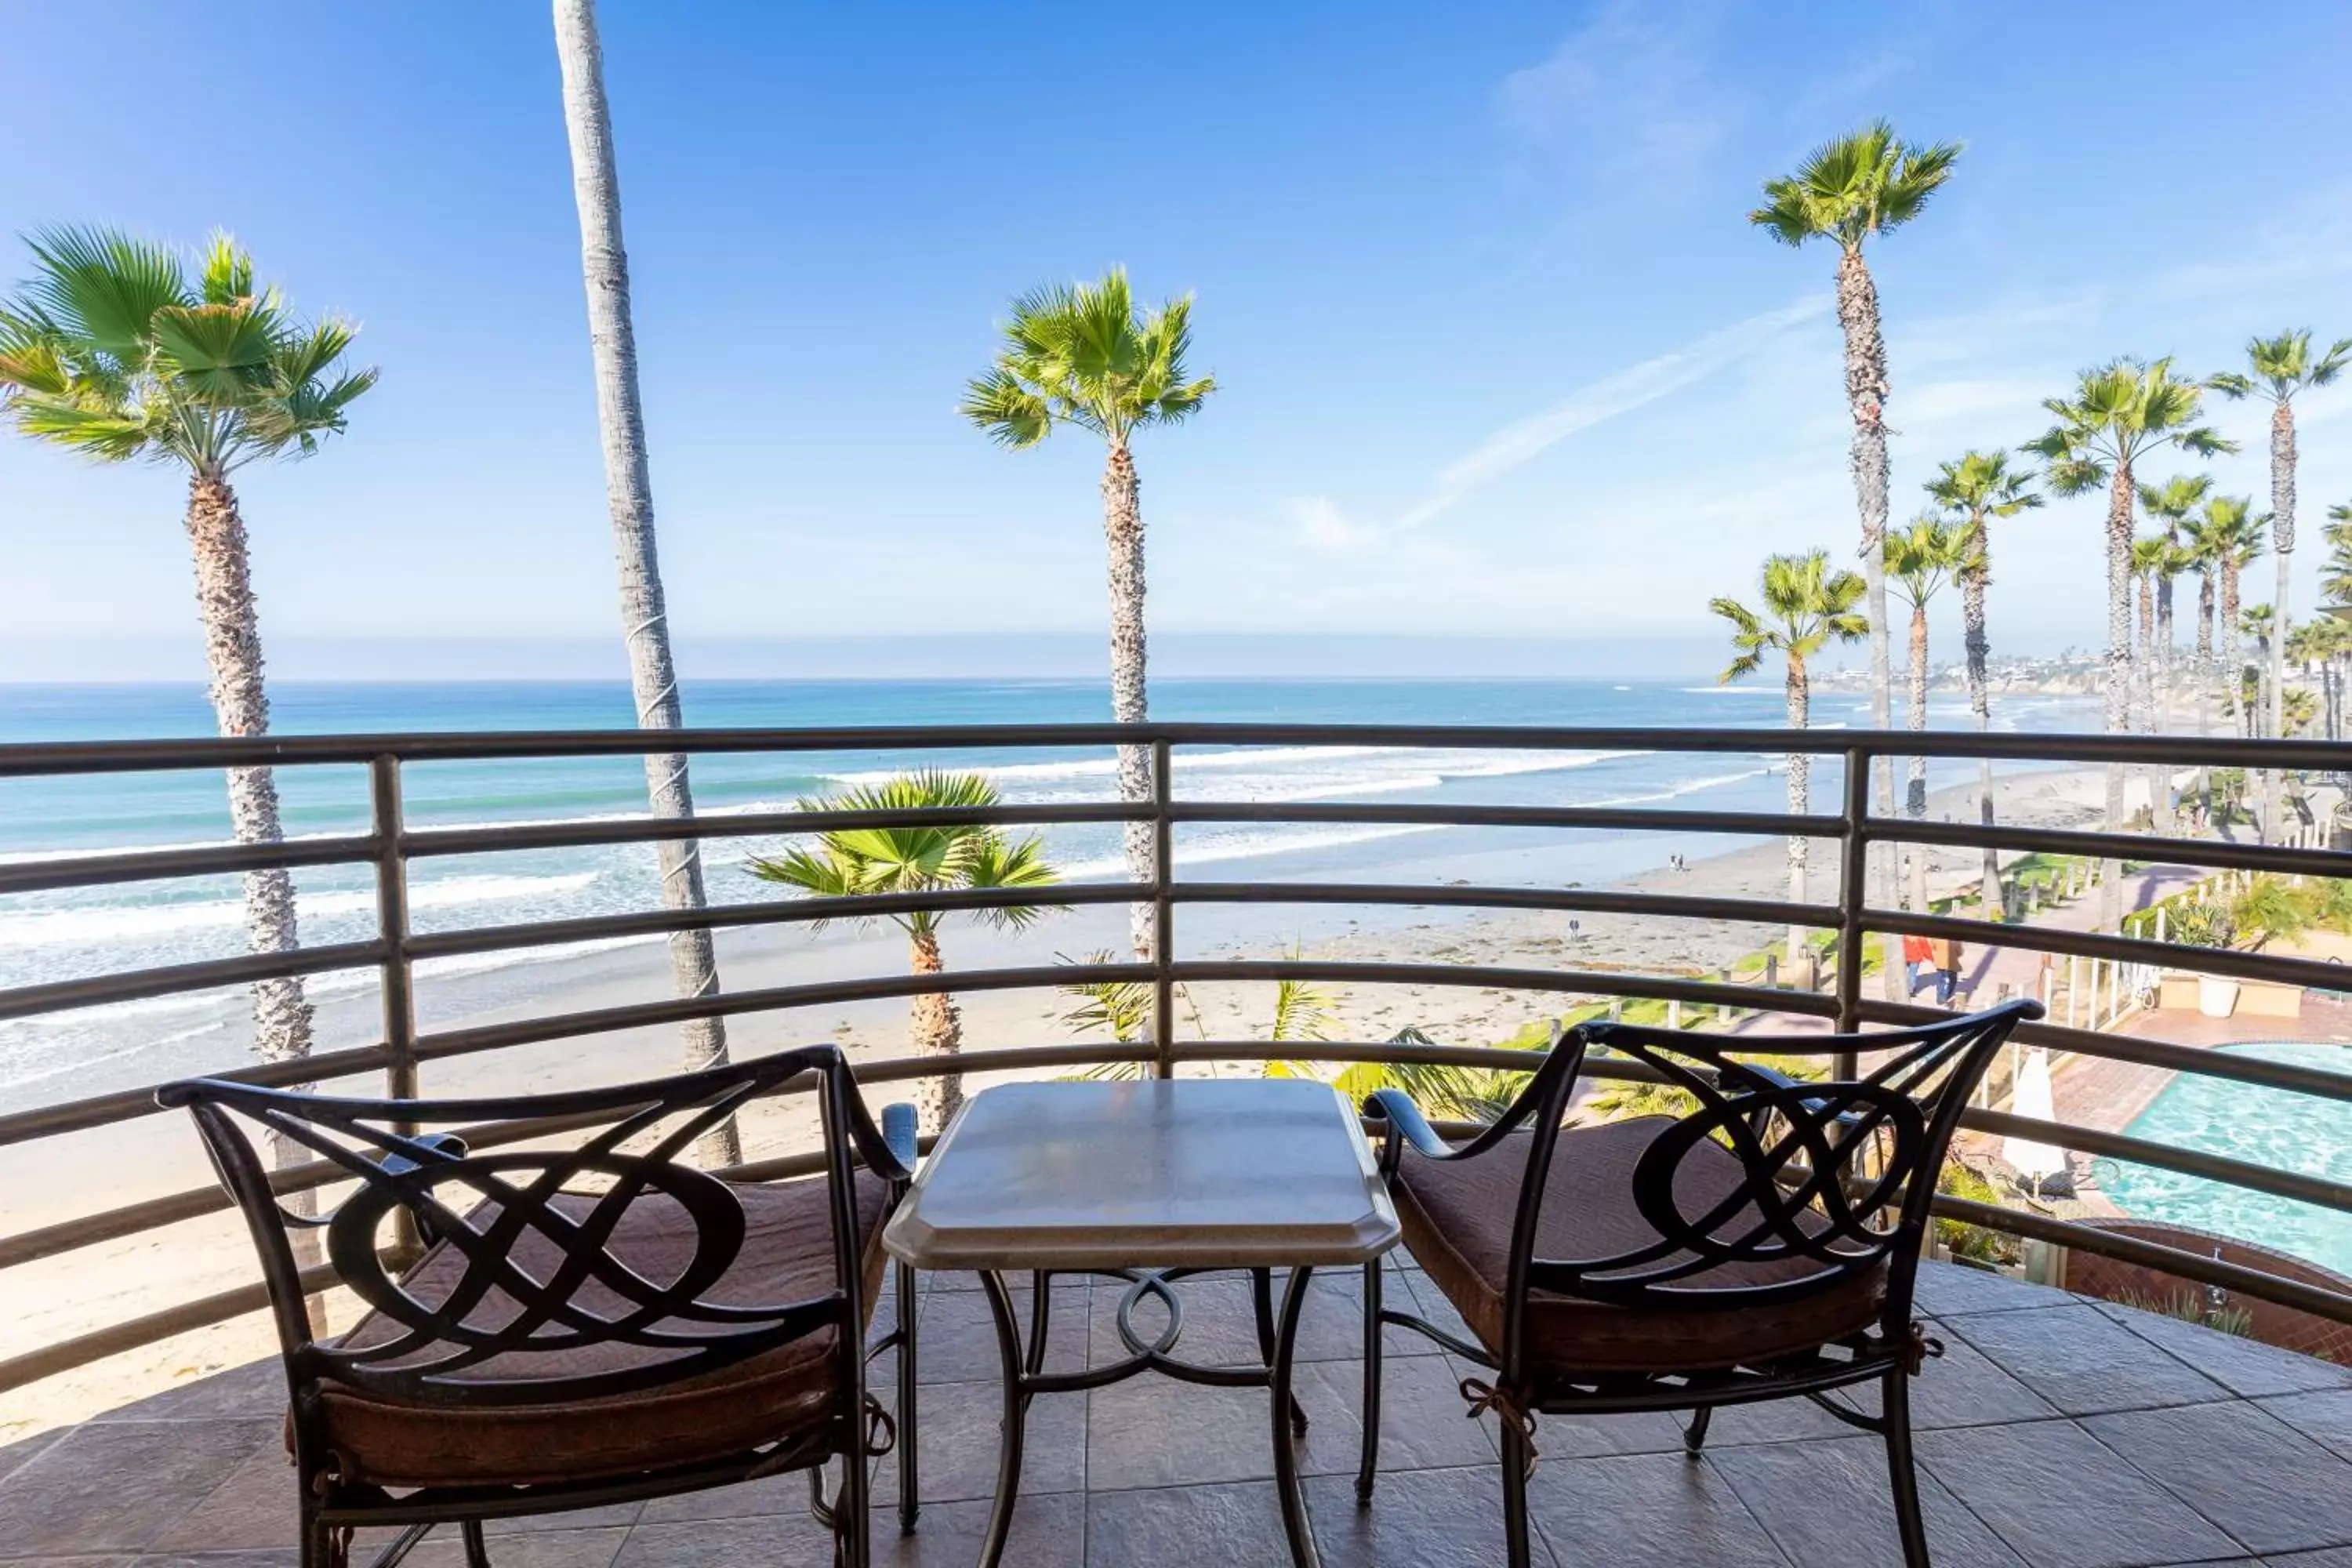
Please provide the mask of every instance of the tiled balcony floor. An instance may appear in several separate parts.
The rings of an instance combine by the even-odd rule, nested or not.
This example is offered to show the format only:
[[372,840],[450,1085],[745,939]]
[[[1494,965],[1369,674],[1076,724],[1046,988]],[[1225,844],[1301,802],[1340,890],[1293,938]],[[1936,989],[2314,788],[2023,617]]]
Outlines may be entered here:
[[[2352,1568],[2352,1371],[2062,1293],[1932,1265],[1922,1273],[1922,1307],[1948,1349],[1915,1386],[1927,1522],[1942,1568],[2241,1563]],[[1541,1420],[1532,1512],[1555,1563],[1864,1567],[1899,1562],[1879,1443],[1796,1401],[1721,1415],[1702,1462],[1689,1463],[1663,1416]],[[293,1483],[282,1447],[274,1362],[222,1374],[0,1452],[0,1559],[102,1568],[268,1568],[293,1563]],[[1265,1394],[1144,1378],[1087,1394],[1040,1396],[1031,1420],[1024,1496],[1007,1561],[1020,1568],[1247,1568],[1286,1562],[1270,1476]],[[1302,1331],[1300,1393],[1314,1423],[1303,1450],[1318,1536],[1331,1568],[1499,1564],[1499,1487],[1491,1421],[1469,1422],[1454,1386],[1465,1370],[1400,1331],[1389,1363],[1384,1480],[1369,1510],[1353,1500],[1358,1401],[1354,1281],[1338,1278],[1310,1309]],[[726,1490],[494,1529],[491,1558],[503,1568],[822,1568],[828,1542],[805,1514],[806,1481],[797,1475]],[[941,1276],[920,1295],[923,1515],[918,1534],[902,1540],[887,1506],[875,1521],[878,1564],[971,1563],[995,1471],[997,1391],[993,1329],[971,1279]],[[1254,1355],[1245,1294],[1235,1279],[1189,1281],[1185,1348],[1198,1361]],[[1062,1365],[1116,1353],[1113,1286],[1058,1283],[1053,1352]],[[409,1560],[424,1568],[457,1564],[457,1542],[436,1532]],[[1421,1275],[1400,1270],[1390,1289],[1443,1310]],[[879,1465],[880,1496],[895,1496],[895,1463]]]

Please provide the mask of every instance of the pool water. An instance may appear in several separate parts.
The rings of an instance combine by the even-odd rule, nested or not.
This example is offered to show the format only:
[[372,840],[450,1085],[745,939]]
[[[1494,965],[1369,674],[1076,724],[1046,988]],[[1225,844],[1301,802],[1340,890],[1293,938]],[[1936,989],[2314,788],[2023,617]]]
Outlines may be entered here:
[[[2126,1130],[2133,1136],[2341,1182],[2352,1182],[2352,1103],[2206,1076],[2180,1073]],[[2352,1215],[2140,1164],[2100,1160],[2098,1167],[2101,1189],[2119,1208],[2136,1216],[2192,1226],[2298,1256],[2352,1275]],[[2252,1044],[2217,1048],[2229,1054],[2352,1074],[2352,1045],[2301,1042]]]

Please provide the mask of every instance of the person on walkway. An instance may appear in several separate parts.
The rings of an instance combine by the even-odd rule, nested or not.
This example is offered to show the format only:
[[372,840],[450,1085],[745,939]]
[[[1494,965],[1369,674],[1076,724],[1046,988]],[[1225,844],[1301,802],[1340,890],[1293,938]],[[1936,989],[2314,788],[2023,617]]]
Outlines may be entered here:
[[1937,1002],[1939,1006],[1949,1006],[1959,991],[1960,969],[1963,953],[1962,944],[1956,941],[1939,939],[1931,944],[1936,950],[1933,955],[1937,970]]
[[1906,972],[1906,999],[1915,998],[1927,979],[1932,946],[1929,939],[1916,935],[1906,935],[1902,942],[1902,955]]

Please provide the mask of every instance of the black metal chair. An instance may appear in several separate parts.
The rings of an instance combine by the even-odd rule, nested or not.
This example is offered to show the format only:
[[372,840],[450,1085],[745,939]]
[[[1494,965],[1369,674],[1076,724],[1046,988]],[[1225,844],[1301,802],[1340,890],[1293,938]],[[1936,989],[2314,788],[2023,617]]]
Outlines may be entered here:
[[[870,1352],[865,1342],[885,1262],[877,1237],[909,1177],[915,1131],[908,1107],[887,1108],[888,1136],[870,1119],[839,1048],[821,1046],[646,1083],[544,1096],[427,1100],[341,1099],[199,1079],[165,1087],[158,1101],[189,1110],[259,1252],[286,1367],[304,1568],[344,1568],[355,1529],[397,1527],[377,1564],[389,1568],[437,1522],[459,1523],[469,1568],[486,1565],[483,1520],[611,1504],[806,1469],[815,1515],[835,1532],[836,1563],[867,1564],[868,1458],[899,1446],[902,1527],[914,1524],[914,1336],[909,1271],[900,1269],[898,1323]],[[697,1139],[751,1100],[814,1074],[826,1153],[823,1176],[775,1184],[725,1180],[681,1162]],[[281,1205],[253,1131],[310,1151],[355,1185],[330,1215],[295,1215]],[[312,1322],[291,1232],[320,1226],[334,1282],[349,1287],[370,1310],[348,1334],[323,1338]],[[866,1393],[866,1363],[887,1347],[898,1352],[896,1419]],[[822,1467],[838,1458],[842,1479],[828,1504]]]
[[[1359,1499],[1369,1502],[1376,1481],[1381,1325],[1410,1327],[1496,1374],[1463,1384],[1464,1397],[1500,1417],[1506,1542],[1512,1568],[1529,1563],[1527,1491],[1539,1414],[1691,1411],[1685,1451],[1697,1458],[1715,1407],[1801,1394],[1885,1442],[1905,1561],[1916,1568],[1929,1562],[1913,1467],[1907,1380],[1942,1349],[1911,1316],[1916,1266],[1937,1178],[1960,1113],[1992,1057],[2018,1023],[2042,1016],[2039,1005],[2022,1000],[1943,1024],[1859,1036],[1731,1037],[1596,1023],[1567,1032],[1505,1115],[1459,1149],[1439,1138],[1407,1095],[1391,1088],[1370,1096],[1364,1110],[1386,1124],[1381,1159],[1411,1252],[1469,1326],[1475,1343],[1382,1304],[1379,1267],[1366,1269],[1365,1415]],[[1650,1068],[1697,1101],[1692,1112],[1562,1130],[1588,1050],[1604,1046]],[[1846,1081],[1795,1080],[1728,1054],[1857,1055],[1869,1069]],[[1875,1415],[1830,1394],[1868,1382],[1882,1390]]]

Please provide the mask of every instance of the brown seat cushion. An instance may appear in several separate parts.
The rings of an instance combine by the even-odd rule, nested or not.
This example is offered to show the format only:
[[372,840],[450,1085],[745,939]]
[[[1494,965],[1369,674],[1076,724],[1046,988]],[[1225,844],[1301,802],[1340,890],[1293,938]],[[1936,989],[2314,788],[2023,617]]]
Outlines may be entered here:
[[[832,1412],[838,1381],[834,1329],[826,1328],[732,1365],[645,1392],[562,1403],[470,1407],[396,1400],[328,1383],[323,1396],[325,1428],[341,1479],[402,1487],[440,1484],[526,1484],[619,1475],[741,1453],[805,1428]],[[823,1177],[778,1184],[731,1184],[747,1225],[740,1255],[700,1299],[711,1304],[775,1306],[823,1296],[836,1283],[826,1182]],[[628,1205],[608,1246],[613,1255],[656,1285],[676,1279],[697,1249],[695,1227],[674,1199],[650,1194]],[[566,1350],[504,1352],[464,1372],[468,1380],[570,1378],[656,1363],[677,1352],[608,1341]],[[887,1184],[860,1171],[856,1191],[868,1320],[884,1274],[879,1232],[888,1206]],[[444,1246],[431,1248],[406,1279],[420,1300],[442,1300],[464,1271],[463,1258]],[[547,1279],[560,1254],[545,1237],[527,1229],[513,1256],[534,1278]],[[406,1331],[373,1311],[342,1342],[352,1346],[385,1343]],[[468,1323],[493,1324],[513,1316],[513,1300],[494,1290],[468,1316]],[[625,1309],[621,1297],[591,1281],[574,1296],[602,1316]],[[672,1325],[688,1334],[711,1326],[682,1321]],[[594,1199],[556,1199],[584,1210]]]
[[[1528,1354],[1535,1369],[1565,1372],[1708,1370],[1727,1367],[1821,1345],[1868,1328],[1885,1299],[1885,1266],[1879,1266],[1795,1300],[1765,1306],[1622,1306],[1543,1291],[1531,1293],[1526,1319]],[[1529,1148],[1528,1135],[1517,1135],[1473,1159],[1444,1162],[1406,1152],[1392,1189],[1408,1247],[1488,1350],[1500,1356],[1510,1239]],[[1660,1237],[1633,1203],[1633,1172],[1644,1149],[1674,1121],[1654,1116],[1563,1132],[1550,1164],[1534,1249],[1537,1258],[1580,1260],[1612,1257],[1654,1244]],[[1741,1188],[1744,1173],[1736,1155],[1713,1141],[1700,1140],[1678,1164],[1675,1189],[1681,1212],[1694,1215]],[[1717,1266],[1676,1282],[1693,1291],[1780,1282],[1818,1272],[1822,1265],[1801,1258]],[[1735,1234],[1744,1227],[1737,1214],[1717,1234]]]

